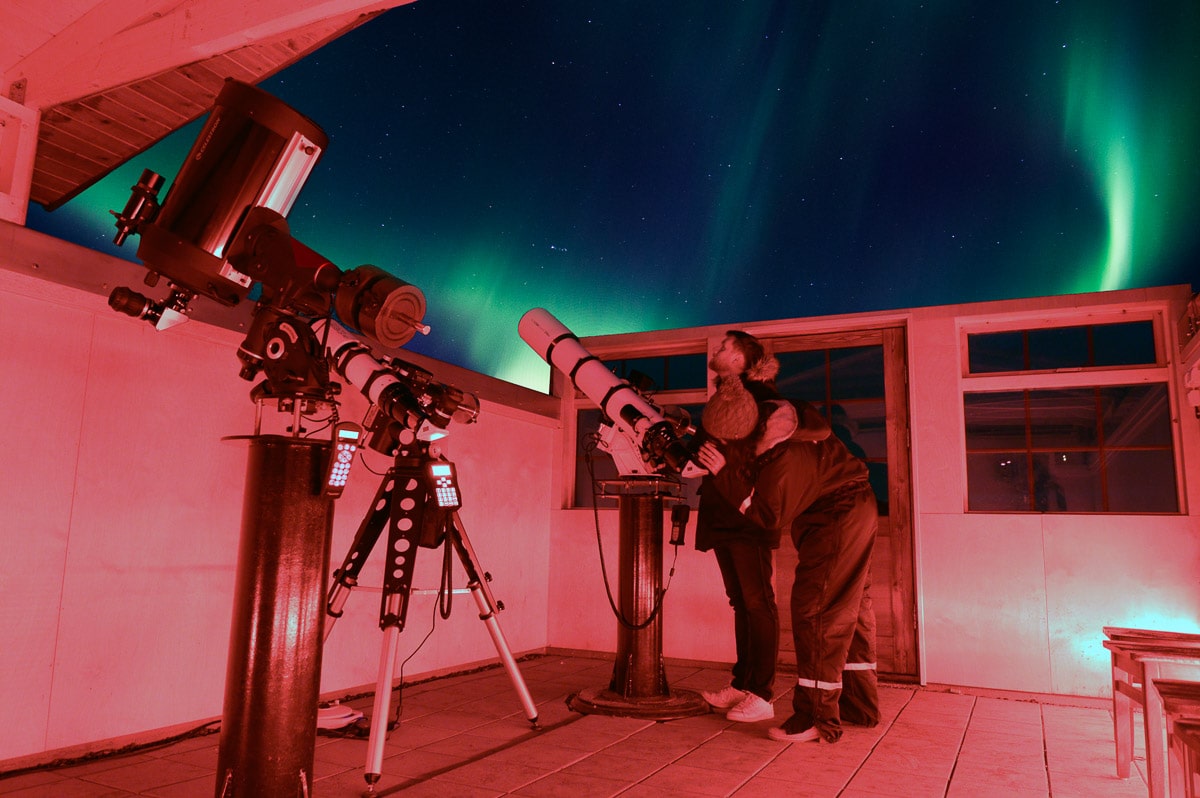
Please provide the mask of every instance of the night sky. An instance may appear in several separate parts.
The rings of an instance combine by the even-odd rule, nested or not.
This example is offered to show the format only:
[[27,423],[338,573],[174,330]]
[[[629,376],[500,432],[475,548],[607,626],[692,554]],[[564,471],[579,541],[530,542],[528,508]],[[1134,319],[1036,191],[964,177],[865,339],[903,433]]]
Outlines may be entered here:
[[[388,12],[260,85],[321,125],[331,142],[287,220],[294,236],[346,269],[370,262],[423,289],[432,333],[407,348],[543,391],[550,370],[517,335],[517,321],[529,307],[546,307],[580,336],[1013,298],[1200,282],[1200,5],[1193,0],[1018,2],[1013,3],[672,0],[653,2],[422,0]],[[114,248],[111,209],[121,209],[143,167],[173,178],[200,128],[196,123],[133,160],[53,214],[31,206],[28,226],[133,260],[138,240]]]

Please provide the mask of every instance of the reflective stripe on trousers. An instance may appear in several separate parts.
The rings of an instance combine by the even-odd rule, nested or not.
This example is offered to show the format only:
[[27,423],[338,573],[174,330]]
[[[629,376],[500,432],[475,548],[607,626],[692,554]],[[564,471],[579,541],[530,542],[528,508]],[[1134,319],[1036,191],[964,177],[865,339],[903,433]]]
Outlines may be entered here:
[[[798,678],[797,683],[798,687],[815,688],[825,690],[838,690],[842,689],[843,685],[841,681],[835,682],[827,682],[816,680],[802,678]],[[877,663],[845,663],[844,671],[872,671],[877,669]]]

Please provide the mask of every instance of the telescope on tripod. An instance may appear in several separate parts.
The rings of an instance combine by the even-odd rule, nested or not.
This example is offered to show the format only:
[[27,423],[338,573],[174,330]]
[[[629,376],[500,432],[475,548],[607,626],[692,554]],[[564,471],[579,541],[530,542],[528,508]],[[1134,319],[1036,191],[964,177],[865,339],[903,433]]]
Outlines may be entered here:
[[[118,246],[136,234],[149,290],[166,280],[166,295],[156,299],[124,286],[112,290],[108,305],[161,331],[188,321],[193,301],[201,297],[227,307],[254,301],[246,333],[236,352],[241,379],[260,380],[249,393],[256,406],[254,434],[225,439],[250,442],[217,769],[216,796],[311,795],[325,618],[335,602],[338,612],[383,524],[389,526],[389,544],[410,546],[409,558],[390,561],[381,620],[389,663],[403,625],[416,547],[445,544],[459,555],[480,611],[534,725],[538,715],[494,616],[499,610],[457,515],[455,468],[434,443],[452,422],[472,423],[480,409],[474,396],[436,381],[430,372],[400,360],[375,358],[370,347],[397,350],[419,332],[426,335],[424,294],[416,287],[369,263],[344,271],[293,237],[285,219],[329,140],[314,122],[258,88],[228,78],[167,194],[160,200],[165,178],[145,169],[116,220]],[[395,458],[332,590],[328,573],[335,501],[345,487],[358,448],[363,444]],[[361,390],[372,406],[364,425],[340,420],[336,372]],[[287,435],[261,434],[263,407],[291,415]],[[378,779],[383,735],[373,724],[366,778],[371,788]],[[386,717],[392,677],[381,664],[376,719]],[[356,339],[328,347],[336,323]],[[306,434],[307,421],[331,436],[326,441]]]
[[[446,547],[443,569],[449,570],[451,550],[457,555],[465,573],[469,590],[532,727],[538,729],[538,711],[496,617],[504,606],[493,597],[489,587],[491,576],[481,567],[457,511],[463,503],[455,465],[444,455],[440,445],[451,422],[473,423],[478,415],[476,396],[433,381],[431,373],[398,359],[377,360],[359,342],[342,341],[331,351],[335,369],[372,401],[367,446],[394,457],[392,467],[387,471],[343,561],[334,573],[327,605],[326,637],[358,582],[361,571],[384,530],[388,529],[379,623],[384,635],[371,719],[367,762],[364,775],[371,793],[380,777],[398,641],[409,609],[416,555],[421,548]],[[448,573],[444,572],[443,586],[448,588]]]

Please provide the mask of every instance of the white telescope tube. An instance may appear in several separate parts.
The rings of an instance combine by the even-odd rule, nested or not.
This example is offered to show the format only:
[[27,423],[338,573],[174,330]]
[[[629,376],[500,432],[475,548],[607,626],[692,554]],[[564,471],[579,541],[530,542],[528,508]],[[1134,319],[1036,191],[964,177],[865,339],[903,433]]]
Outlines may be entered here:
[[699,469],[684,446],[675,436],[673,425],[665,418],[660,409],[636,391],[628,382],[617,377],[596,357],[589,352],[569,329],[545,309],[535,308],[526,312],[519,322],[518,330],[523,340],[549,364],[566,374],[575,386],[597,405],[619,433],[628,438],[645,462],[650,472],[659,472],[665,468],[686,476],[694,476]]

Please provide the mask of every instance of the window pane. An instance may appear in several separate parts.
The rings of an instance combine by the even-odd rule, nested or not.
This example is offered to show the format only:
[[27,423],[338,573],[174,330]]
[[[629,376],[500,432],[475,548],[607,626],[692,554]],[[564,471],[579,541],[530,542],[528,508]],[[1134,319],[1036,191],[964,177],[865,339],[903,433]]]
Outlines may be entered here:
[[[593,492],[596,481],[617,478],[617,471],[611,456],[602,450],[591,448],[587,443],[597,432],[603,416],[599,410],[580,410],[577,415],[577,445],[578,457],[575,478],[575,507],[594,507]],[[615,500],[601,499],[599,507],[616,507]]]
[[702,353],[693,354],[620,359],[605,362],[605,365],[619,377],[628,381],[641,391],[651,393],[664,390],[703,389],[707,383],[707,357]]
[[816,406],[829,420],[835,433],[856,456],[865,459],[885,459],[887,454],[884,403],[882,399],[877,400],[841,403],[835,403],[827,415],[823,406]]
[[1170,447],[1172,443],[1166,384],[1135,385],[1106,387],[1100,390],[1102,406],[1105,445],[1115,447],[1142,446]]
[[1025,450],[1026,444],[1025,396],[1023,392],[976,393],[964,395],[964,409],[967,450],[972,451],[992,449],[1011,450],[1018,449]]
[[[1178,512],[1172,433],[1165,383],[985,394],[964,394],[964,412],[967,424],[968,506],[970,510],[1056,512]],[[1023,430],[1020,405],[1028,406],[1028,424]],[[1024,431],[1028,433],[1028,446],[1019,439]]]
[[815,404],[823,402],[827,396],[826,365],[826,350],[783,352],[775,353],[781,367],[776,384],[785,396],[810,402]]
[[1067,368],[1080,368],[1090,365],[1088,342],[1088,327],[1066,327],[1062,328],[1038,329],[1028,331],[1029,341],[1029,369],[1034,370],[1043,370]]
[[1033,455],[1030,459],[1032,466],[1032,509],[1038,512],[1061,512],[1068,510],[1068,504],[1066,490],[1058,478],[1055,467],[1055,456],[1043,453]]
[[883,346],[874,346],[786,352],[776,353],[780,363],[780,375],[777,383],[782,393],[789,398],[810,402],[828,419],[832,416],[826,405],[826,399],[833,396],[832,419],[835,432],[855,455],[866,461],[880,514],[887,515],[889,511],[886,432],[885,421]]
[[833,431],[852,453],[867,463],[870,481],[876,496],[879,513],[887,516],[889,509],[886,424],[885,402],[881,399],[869,401],[860,401],[833,405],[830,412],[826,414],[824,406],[817,406],[820,411],[829,418]]
[[663,389],[675,390],[690,389],[704,389],[707,384],[708,375],[707,364],[708,357],[703,353],[685,355],[674,355],[667,357],[667,374]]
[[990,453],[967,454],[968,509],[974,511],[1016,512],[1030,510],[1028,467],[1025,453],[1019,451]]
[[1106,367],[1128,365],[1152,365],[1156,363],[1154,328],[1153,322],[1147,321],[971,334],[967,336],[969,373],[976,374],[1013,371]]
[[1110,512],[1138,513],[1178,512],[1173,453],[1169,451],[1113,451],[1106,454],[1105,461],[1108,489],[1108,508]]
[[1096,393],[1093,388],[1029,391],[1031,444],[1033,448],[1046,448],[1091,447],[1097,445]]
[[634,358],[618,360],[605,363],[617,376],[628,381],[640,390],[650,392],[663,389],[666,381],[665,358],[660,357]]
[[883,375],[883,351],[881,346],[872,346],[830,350],[830,396],[835,400],[842,400],[860,398],[875,398],[884,396]]
[[974,374],[1011,371],[1021,371],[1026,369],[1024,342],[1024,334],[1020,331],[1000,333],[976,334],[968,334],[968,350],[969,372]]
[[1097,512],[1103,510],[1102,474],[1098,466],[1098,456],[1096,452],[1073,452],[1035,453],[1032,458],[1034,470],[1033,492],[1034,498],[1033,509],[1040,512]]
[[1147,321],[1116,324],[1098,325],[1094,329],[1095,366],[1142,365],[1153,365],[1156,361],[1153,322]]
[[[611,454],[597,448],[591,448],[585,451],[585,446],[598,432],[603,416],[600,411],[588,409],[577,412],[578,454],[575,472],[575,507],[593,507],[593,492],[600,490],[599,481],[614,480],[620,478]],[[696,507],[700,479],[683,479],[681,486],[681,494],[691,506]],[[702,404],[678,405],[691,416],[693,426],[699,426]],[[613,497],[601,497],[599,503],[600,508],[613,508],[617,506],[617,499]]]

